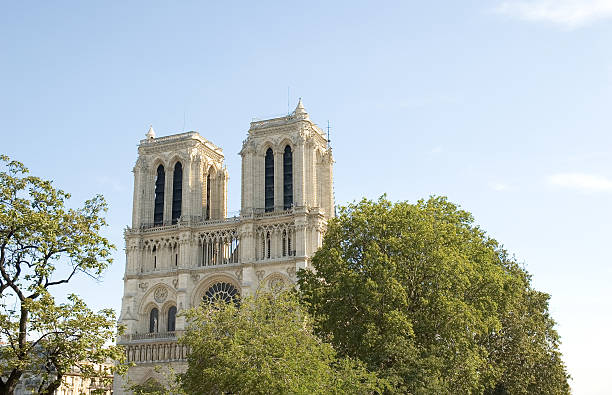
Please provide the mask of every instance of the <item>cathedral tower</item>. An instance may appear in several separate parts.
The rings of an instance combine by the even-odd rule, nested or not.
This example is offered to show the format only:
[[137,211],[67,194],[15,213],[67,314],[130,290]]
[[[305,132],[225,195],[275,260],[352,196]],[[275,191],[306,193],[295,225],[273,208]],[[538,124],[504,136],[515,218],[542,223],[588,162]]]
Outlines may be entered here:
[[297,270],[309,267],[309,259],[320,246],[327,221],[333,215],[332,154],[322,130],[312,122],[300,101],[294,112],[285,117],[252,122],[240,153],[242,157],[242,194],[240,216],[227,218],[226,195],[228,178],[222,150],[194,131],[157,138],[152,127],[140,143],[134,172],[133,225],[125,230],[126,263],[120,323],[126,326],[126,332],[118,341],[126,347],[128,361],[135,363],[126,376],[115,378],[114,394],[124,394],[126,383],[141,384],[150,380],[163,381],[155,366],[173,366],[178,372],[185,368],[187,351],[176,342],[187,326],[181,311],[215,299],[232,300],[264,289],[274,293],[295,283]]

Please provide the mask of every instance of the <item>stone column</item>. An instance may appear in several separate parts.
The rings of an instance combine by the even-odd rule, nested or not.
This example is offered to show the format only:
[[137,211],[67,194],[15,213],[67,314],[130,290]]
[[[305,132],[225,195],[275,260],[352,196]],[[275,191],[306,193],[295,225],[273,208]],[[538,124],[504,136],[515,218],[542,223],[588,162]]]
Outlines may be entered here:
[[300,139],[295,149],[294,156],[294,166],[293,170],[294,174],[294,202],[296,206],[305,206],[305,161],[304,140]]
[[163,223],[166,224],[171,224],[172,195],[172,176],[173,170],[165,166],[165,179],[164,200]]
[[143,173],[142,168],[139,160],[133,170],[134,176],[133,204],[132,224],[132,228],[137,229],[141,225],[142,221],[142,215],[141,211],[143,195],[142,184]]

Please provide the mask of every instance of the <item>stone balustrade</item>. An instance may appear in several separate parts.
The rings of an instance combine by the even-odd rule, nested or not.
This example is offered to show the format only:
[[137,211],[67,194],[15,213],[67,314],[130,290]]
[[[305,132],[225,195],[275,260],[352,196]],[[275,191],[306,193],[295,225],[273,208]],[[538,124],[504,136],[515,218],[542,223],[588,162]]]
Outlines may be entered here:
[[125,346],[127,359],[128,363],[140,364],[166,362],[179,361],[185,361],[189,351],[188,347],[180,344],[175,341],[173,342],[148,343],[134,344]]

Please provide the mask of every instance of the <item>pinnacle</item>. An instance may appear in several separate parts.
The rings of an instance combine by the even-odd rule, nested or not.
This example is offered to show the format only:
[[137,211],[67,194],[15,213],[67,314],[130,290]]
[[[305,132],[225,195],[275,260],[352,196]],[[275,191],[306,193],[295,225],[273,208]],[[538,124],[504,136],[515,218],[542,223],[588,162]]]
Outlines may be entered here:
[[154,139],[156,137],[155,132],[152,126],[153,125],[151,125],[146,135],[147,139]]
[[299,100],[295,110],[294,111],[295,114],[307,114],[307,113],[302,103],[302,101],[300,97]]

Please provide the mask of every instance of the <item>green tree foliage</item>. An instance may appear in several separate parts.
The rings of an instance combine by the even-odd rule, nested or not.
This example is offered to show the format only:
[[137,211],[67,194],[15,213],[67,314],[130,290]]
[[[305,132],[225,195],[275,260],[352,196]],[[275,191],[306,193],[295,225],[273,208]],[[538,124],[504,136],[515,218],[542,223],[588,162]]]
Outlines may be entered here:
[[568,378],[559,350],[559,338],[548,312],[548,295],[532,289],[529,275],[492,239],[473,223],[472,216],[440,196],[412,204],[404,202],[393,204],[383,196],[378,202],[364,200],[341,209],[339,217],[330,221],[322,248],[312,257],[313,271],[300,271],[299,282],[303,300],[314,319],[315,332],[325,340],[331,342],[340,355],[360,359],[370,369],[391,382],[390,392],[421,394],[495,393],[500,394],[564,394],[569,392]]
[[65,303],[57,303],[50,292],[52,287],[67,283],[80,273],[97,279],[111,262],[110,252],[114,247],[98,233],[107,224],[101,215],[107,210],[105,200],[99,195],[85,202],[83,208],[71,209],[64,206],[70,195],[54,188],[50,182],[28,175],[28,169],[5,156],[0,156],[0,253],[0,339],[5,345],[0,348],[0,394],[12,394],[23,374],[34,374],[39,378],[34,392],[41,394],[51,394],[61,383],[62,376],[72,368],[77,366],[85,376],[101,375],[93,368],[95,363],[106,362],[108,358],[122,360],[123,354],[118,347],[105,347],[105,343],[113,340],[116,326],[114,312],[109,309],[94,313],[77,295],[69,295]]
[[380,391],[381,381],[354,360],[346,358],[338,359],[331,345],[321,342],[313,333],[309,317],[302,309],[293,293],[282,293],[275,296],[263,294],[256,298],[248,297],[242,300],[239,308],[233,304],[218,303],[194,308],[185,313],[190,325],[180,341],[191,349],[188,359],[188,370],[179,376],[179,381],[184,391],[190,395],[229,393],[262,394],[365,394]]
[[147,381],[141,384],[136,385],[129,387],[130,391],[132,391],[134,395],[165,395],[170,394],[170,391],[164,386],[155,380],[153,379],[148,379]]

